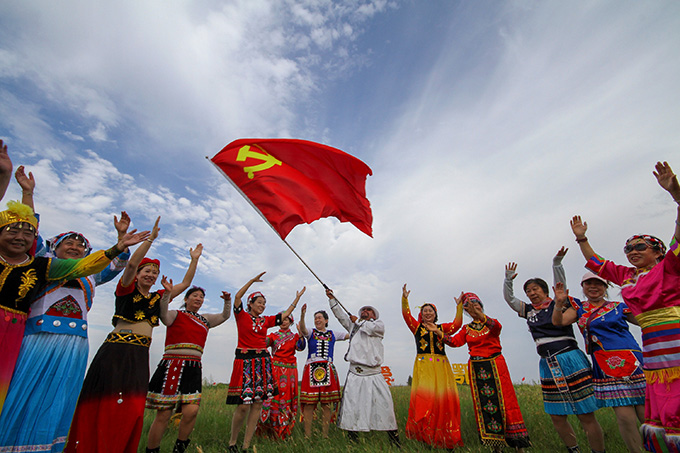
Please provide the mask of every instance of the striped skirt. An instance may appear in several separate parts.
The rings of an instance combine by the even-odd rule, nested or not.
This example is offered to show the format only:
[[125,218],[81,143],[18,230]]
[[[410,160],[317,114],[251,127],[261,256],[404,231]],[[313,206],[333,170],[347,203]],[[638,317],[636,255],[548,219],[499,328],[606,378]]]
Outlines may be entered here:
[[593,392],[591,366],[584,353],[579,348],[546,358],[540,357],[539,368],[544,404],[544,409],[547,414],[554,415],[583,414],[594,412],[598,407]]

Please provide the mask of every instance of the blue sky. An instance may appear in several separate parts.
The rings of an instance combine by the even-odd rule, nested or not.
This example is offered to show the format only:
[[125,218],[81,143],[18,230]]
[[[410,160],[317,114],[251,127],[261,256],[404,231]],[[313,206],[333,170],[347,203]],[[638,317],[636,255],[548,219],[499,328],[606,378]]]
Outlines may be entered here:
[[[428,300],[438,305],[442,320],[454,317],[453,297],[466,290],[480,294],[489,315],[503,322],[502,343],[514,379],[537,379],[537,357],[527,329],[501,298],[504,263],[519,262],[518,295],[522,281],[538,275],[549,281],[551,258],[562,244],[572,248],[564,262],[575,294],[584,268],[567,222],[576,213],[589,221],[591,242],[600,254],[625,264],[621,248],[626,238],[641,231],[670,240],[675,212],[673,201],[657,185],[651,173],[656,160],[667,160],[680,172],[680,62],[680,5],[676,2],[593,1],[589,2],[529,1],[506,2],[412,1],[241,1],[220,2],[5,2],[0,5],[0,136],[8,145],[15,165],[25,164],[37,177],[36,201],[43,235],[79,229],[99,248],[113,244],[112,215],[127,209],[136,227],[148,229],[156,215],[162,215],[162,233],[149,255],[162,259],[162,273],[181,280],[190,247],[201,241],[206,248],[194,283],[209,289],[205,312],[219,310],[219,290],[236,291],[246,280],[266,269],[265,282],[256,287],[267,295],[269,314],[285,307],[304,284],[309,288],[303,299],[312,311],[328,307],[320,285],[206,159],[234,139],[249,137],[291,137],[317,141],[345,150],[365,161],[374,170],[366,185],[374,216],[374,240],[331,218],[295,228],[287,240],[351,310],[368,303],[378,306],[387,325],[386,361],[402,384],[411,373],[416,348],[399,312],[401,286],[408,282],[414,307]],[[203,372],[214,381],[228,381],[237,334],[232,320],[210,333]],[[92,356],[110,328],[114,285],[100,287],[90,316]],[[151,367],[162,354],[164,327],[155,330]],[[448,351],[451,362],[467,361],[466,349]],[[347,368],[341,358],[347,345],[339,344],[336,363],[342,375]],[[13,184],[5,199],[18,199],[20,190]]]

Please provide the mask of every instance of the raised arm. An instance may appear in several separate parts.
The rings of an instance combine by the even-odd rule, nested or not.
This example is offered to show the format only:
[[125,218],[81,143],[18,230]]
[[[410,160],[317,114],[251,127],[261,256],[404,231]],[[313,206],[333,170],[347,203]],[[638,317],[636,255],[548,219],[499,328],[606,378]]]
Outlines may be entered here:
[[0,200],[4,197],[7,188],[10,182],[12,173],[13,165],[10,158],[8,154],[7,145],[0,139]]
[[231,313],[231,308],[232,304],[230,292],[222,291],[222,295],[220,297],[224,300],[223,309],[221,313],[213,314],[209,314],[203,315],[208,321],[210,328],[213,328],[223,323],[230,317]]
[[414,333],[418,326],[418,321],[411,315],[408,299],[411,290],[407,290],[407,286],[405,283],[402,289],[402,315],[405,321],[408,328]]
[[555,303],[552,316],[552,323],[556,326],[565,326],[574,323],[578,318],[577,312],[569,303],[569,292],[562,282],[557,282],[553,288],[555,295],[554,299]]
[[200,242],[195,248],[190,249],[190,254],[191,260],[182,282],[178,284],[173,287],[171,299],[172,297],[173,299],[180,294],[190,286],[195,274],[198,262],[202,253],[203,247]]
[[33,196],[36,183],[32,172],[28,172],[28,177],[25,172],[24,166],[19,166],[15,173],[15,178],[22,190],[22,204],[29,205],[35,212],[34,201]]
[[595,254],[595,252],[592,247],[589,243],[586,235],[587,227],[587,223],[583,221],[580,216],[576,215],[570,220],[570,225],[578,243],[581,251],[586,261],[590,260]]
[[305,292],[307,287],[303,287],[301,290],[296,292],[296,296],[294,300],[286,311],[282,313],[281,318],[282,319],[284,319],[291,315],[294,310],[296,307],[301,297]]
[[503,292],[504,298],[506,302],[512,309],[518,313],[521,313],[523,308],[523,302],[515,297],[514,294],[513,282],[517,275],[516,268],[517,270],[517,264],[513,262],[509,262],[505,267],[505,277],[504,281]]
[[245,294],[248,290],[253,284],[258,282],[262,282],[262,276],[267,272],[265,271],[259,274],[247,282],[242,288],[238,290],[235,296],[234,303],[234,308],[241,307],[242,303],[242,299]]
[[461,291],[461,295],[457,298],[454,298],[456,305],[456,314],[453,323],[445,323],[441,325],[443,333],[447,335],[451,335],[460,329],[462,325],[463,315],[463,309],[462,298],[463,294]]
[[353,322],[350,318],[348,314],[341,308],[331,289],[326,289],[326,294],[329,300],[329,305],[331,310],[337,319],[340,323],[348,332],[351,331]]
[[169,326],[173,324],[177,316],[177,310],[169,310],[168,307],[171,300],[171,296],[173,287],[173,283],[171,279],[167,279],[166,276],[162,276],[161,283],[165,290],[162,297],[160,301],[160,319],[164,325]]
[[305,322],[305,318],[307,307],[305,303],[301,308],[300,319],[299,323],[296,326],[301,337],[307,338],[308,334],[308,333]]
[[159,227],[160,215],[156,220],[149,236],[137,248],[128,261],[122,276],[121,275],[120,284],[124,287],[129,287],[133,282],[139,265],[146,255],[152,244],[158,236],[160,229]]
[[657,162],[653,173],[657,180],[660,186],[670,194],[674,201],[678,204],[677,213],[675,224],[674,237],[676,241],[680,241],[680,184],[679,184],[676,176],[667,162]]
[[553,273],[553,283],[554,285],[559,282],[563,283],[566,289],[567,284],[566,279],[566,274],[563,266],[562,261],[568,250],[569,249],[562,246],[553,259],[553,263],[552,267]]

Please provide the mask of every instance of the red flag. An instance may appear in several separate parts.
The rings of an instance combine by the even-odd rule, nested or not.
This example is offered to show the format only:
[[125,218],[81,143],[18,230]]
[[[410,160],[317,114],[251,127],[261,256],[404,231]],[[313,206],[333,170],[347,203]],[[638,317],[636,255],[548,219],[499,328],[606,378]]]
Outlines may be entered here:
[[297,224],[310,223],[323,217],[333,216],[344,222],[350,222],[367,235],[372,236],[372,214],[369,202],[365,194],[365,184],[367,176],[372,174],[371,169],[360,160],[340,150],[324,145],[308,141],[291,139],[241,139],[230,143],[211,159],[256,207],[284,240]]

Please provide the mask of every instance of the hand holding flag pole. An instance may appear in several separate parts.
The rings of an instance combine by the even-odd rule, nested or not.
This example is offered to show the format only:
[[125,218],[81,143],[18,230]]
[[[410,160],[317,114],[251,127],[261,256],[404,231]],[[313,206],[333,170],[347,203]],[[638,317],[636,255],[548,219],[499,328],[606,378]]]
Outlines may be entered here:
[[[284,243],[321,284],[328,291],[328,286],[322,281],[285,239],[289,232],[298,224],[310,223],[323,217],[333,216],[344,222],[350,222],[367,235],[372,236],[372,215],[369,202],[365,194],[365,182],[368,175],[372,174],[371,169],[360,160],[338,149],[309,141],[289,139],[241,139],[231,143],[210,160],[280,237]],[[350,315],[344,305],[339,305]]]

